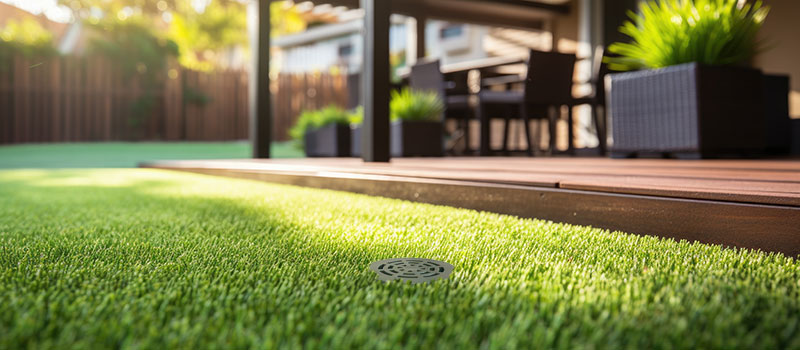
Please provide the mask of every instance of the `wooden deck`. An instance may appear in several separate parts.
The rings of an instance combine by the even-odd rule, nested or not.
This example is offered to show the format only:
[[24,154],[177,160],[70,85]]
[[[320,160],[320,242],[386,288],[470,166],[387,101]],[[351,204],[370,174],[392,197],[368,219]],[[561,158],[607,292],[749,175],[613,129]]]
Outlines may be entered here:
[[644,234],[785,253],[792,256],[800,256],[800,161],[711,160],[693,161],[667,160],[618,160],[594,158],[463,158],[395,159],[389,164],[364,163],[357,159],[327,159],[168,161],[145,164],[141,166],[261,180],[272,182],[338,190],[473,209]]

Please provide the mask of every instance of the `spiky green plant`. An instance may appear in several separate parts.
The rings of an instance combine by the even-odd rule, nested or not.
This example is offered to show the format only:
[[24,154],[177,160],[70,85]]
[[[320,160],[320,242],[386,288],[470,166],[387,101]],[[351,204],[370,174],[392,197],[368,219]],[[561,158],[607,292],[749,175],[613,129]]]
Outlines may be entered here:
[[609,48],[610,52],[619,56],[606,59],[611,70],[632,70],[646,68],[658,68],[685,63],[696,62],[708,65],[735,65],[746,64],[762,48],[756,36],[768,13],[769,7],[762,5],[761,1],[749,4],[733,0],[660,0],[640,3],[639,13],[629,12],[630,20],[620,27],[620,32],[632,38],[632,43],[613,43]]
[[358,106],[358,107],[354,109],[350,116],[349,120],[351,125],[359,125],[363,123],[363,106]]
[[331,105],[324,108],[316,110],[306,110],[300,115],[296,123],[289,131],[290,136],[295,142],[297,146],[302,149],[304,146],[304,138],[306,132],[316,128],[320,128],[332,124],[350,124],[351,119],[353,119],[353,115],[340,107]]
[[392,121],[400,120],[409,121],[438,121],[444,110],[444,106],[438,95],[432,92],[415,91],[408,88],[405,88],[400,91],[393,91],[391,95],[390,110]]

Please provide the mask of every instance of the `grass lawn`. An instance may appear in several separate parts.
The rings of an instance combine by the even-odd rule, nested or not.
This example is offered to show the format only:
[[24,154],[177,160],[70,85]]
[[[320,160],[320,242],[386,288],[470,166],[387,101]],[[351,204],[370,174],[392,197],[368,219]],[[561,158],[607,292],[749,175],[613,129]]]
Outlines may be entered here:
[[[576,226],[345,193],[154,170],[24,170],[0,172],[0,349],[45,348],[69,349],[128,348],[301,348],[347,349],[358,347],[385,349],[412,348],[494,349],[577,348],[700,348],[751,349],[800,348],[800,263],[785,256],[645,237]],[[381,283],[368,268],[369,262],[392,257],[417,257],[444,260],[456,266],[451,278],[427,284]]]
[[[135,167],[141,162],[146,161],[172,159],[218,159],[247,158],[251,157],[251,149],[249,144],[245,142],[137,142],[133,143],[119,142],[110,143],[73,143],[33,144],[0,146],[0,168],[120,168]],[[295,148],[292,143],[274,143],[272,150],[274,158],[289,158],[304,157],[303,152]]]

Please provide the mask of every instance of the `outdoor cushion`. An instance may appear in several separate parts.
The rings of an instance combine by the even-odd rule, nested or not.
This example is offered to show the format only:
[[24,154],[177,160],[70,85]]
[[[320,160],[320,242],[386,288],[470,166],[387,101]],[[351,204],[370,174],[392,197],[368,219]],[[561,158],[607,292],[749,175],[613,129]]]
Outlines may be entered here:
[[481,91],[479,94],[479,98],[482,103],[502,103],[506,104],[513,103],[522,103],[524,100],[524,95],[522,91],[490,91]]

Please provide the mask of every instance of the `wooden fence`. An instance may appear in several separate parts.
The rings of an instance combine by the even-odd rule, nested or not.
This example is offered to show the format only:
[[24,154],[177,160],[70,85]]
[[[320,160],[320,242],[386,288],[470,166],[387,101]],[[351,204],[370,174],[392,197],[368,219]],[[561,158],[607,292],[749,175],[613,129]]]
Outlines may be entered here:
[[[183,69],[173,64],[168,75],[155,88],[145,89],[139,79],[125,77],[124,73],[107,60],[99,57],[80,58],[70,57],[59,57],[43,60],[16,58],[8,65],[0,68],[0,144],[44,142],[127,141],[149,140],[200,141],[240,140],[248,138],[248,89],[247,74],[243,71],[218,71],[206,73]],[[274,94],[274,136],[276,140],[288,140],[287,132],[302,110],[334,104],[344,106],[348,104],[347,79],[344,75],[311,74],[281,75],[271,83]]]
[[336,105],[342,107],[348,107],[348,99],[347,76],[342,74],[329,74],[310,73],[306,74],[280,74],[277,79],[272,82],[274,116],[273,127],[275,139],[279,141],[288,140],[288,131],[295,123],[297,118],[304,110],[317,109],[331,105]]

